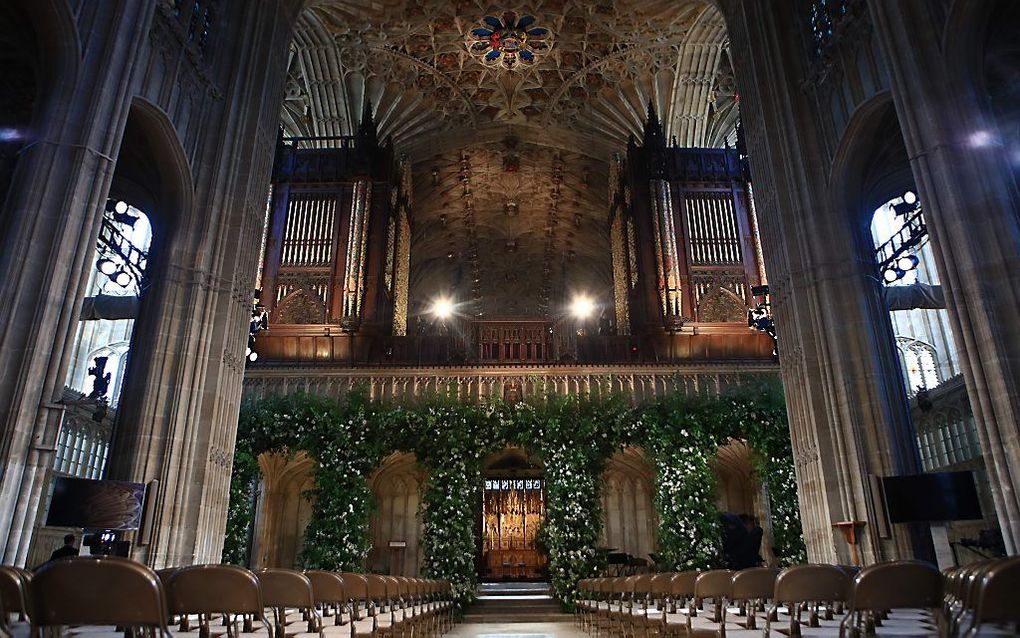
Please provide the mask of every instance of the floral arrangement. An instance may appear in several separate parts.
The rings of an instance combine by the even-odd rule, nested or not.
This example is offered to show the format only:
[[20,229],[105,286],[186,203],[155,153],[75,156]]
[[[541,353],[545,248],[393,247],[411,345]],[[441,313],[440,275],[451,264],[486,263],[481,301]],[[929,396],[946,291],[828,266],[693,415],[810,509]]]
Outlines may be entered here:
[[476,584],[475,508],[482,482],[482,460],[487,453],[517,444],[540,456],[545,466],[547,512],[541,539],[548,553],[552,592],[568,607],[574,603],[577,580],[599,574],[605,560],[596,550],[601,534],[601,478],[606,461],[626,444],[644,446],[655,466],[655,504],[658,511],[660,570],[719,567],[722,560],[714,477],[710,464],[719,446],[731,438],[745,438],[756,452],[754,465],[769,494],[775,555],[786,564],[805,560],[791,448],[781,391],[775,383],[712,397],[671,395],[634,407],[621,397],[550,396],[535,402],[510,405],[500,400],[466,405],[437,395],[412,406],[394,406],[368,401],[362,392],[353,393],[340,402],[304,393],[267,397],[242,407],[232,478],[230,506],[223,561],[247,564],[249,531],[254,521],[254,490],[259,471],[257,457],[264,452],[307,452],[316,463],[313,516],[306,530],[302,560],[307,567],[355,571],[364,569],[369,547],[368,524],[373,505],[367,477],[389,452],[413,452],[427,474],[421,510],[423,529],[423,575],[450,580],[461,606],[472,601]]

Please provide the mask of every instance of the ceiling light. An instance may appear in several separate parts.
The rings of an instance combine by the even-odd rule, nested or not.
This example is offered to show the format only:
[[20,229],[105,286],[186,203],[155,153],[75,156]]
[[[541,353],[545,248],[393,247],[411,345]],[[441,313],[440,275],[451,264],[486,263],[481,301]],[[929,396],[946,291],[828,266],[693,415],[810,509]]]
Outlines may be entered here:
[[446,319],[452,316],[454,312],[454,303],[449,299],[444,296],[433,301],[430,312],[436,317],[440,319]]
[[578,319],[587,319],[594,313],[595,305],[591,299],[585,295],[579,295],[573,299],[570,309],[573,316]]

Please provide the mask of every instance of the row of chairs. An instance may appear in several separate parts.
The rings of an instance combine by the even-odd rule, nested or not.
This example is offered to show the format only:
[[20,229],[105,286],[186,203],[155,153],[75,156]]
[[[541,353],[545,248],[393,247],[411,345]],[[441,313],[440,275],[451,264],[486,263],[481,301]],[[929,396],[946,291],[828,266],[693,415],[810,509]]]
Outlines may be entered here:
[[268,569],[255,572],[233,565],[201,565],[155,571],[128,559],[80,557],[50,562],[34,574],[13,567],[0,567],[0,601],[4,630],[10,635],[16,623],[29,623],[34,637],[43,629],[89,626],[111,626],[172,636],[169,627],[177,625],[175,633],[193,634],[198,638],[224,634],[229,638],[237,638],[243,633],[260,633],[272,638],[284,638],[298,634],[360,638],[374,636],[427,638],[441,635],[451,628],[455,618],[449,583],[445,581],[341,572]]
[[930,564],[917,561],[896,561],[877,564],[861,570],[855,567],[826,565],[800,565],[781,570],[764,568],[678,572],[626,577],[585,579],[579,582],[579,599],[574,618],[581,629],[596,636],[690,636],[723,638],[729,632],[761,629],[764,635],[802,636],[807,628],[818,628],[824,635],[872,635],[882,626],[914,634],[948,636],[974,636],[982,627],[1000,635],[1020,635],[1020,557],[984,563],[943,573]]

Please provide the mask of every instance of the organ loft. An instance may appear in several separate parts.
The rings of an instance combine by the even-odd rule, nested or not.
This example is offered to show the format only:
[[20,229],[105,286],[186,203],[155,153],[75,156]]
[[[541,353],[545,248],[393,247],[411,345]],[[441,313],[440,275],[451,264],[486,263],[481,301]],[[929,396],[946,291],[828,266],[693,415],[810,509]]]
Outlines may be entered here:
[[0,544],[0,631],[73,633],[91,625],[197,634],[493,635],[711,635],[748,631],[797,636],[819,629],[867,635],[905,628],[923,635],[1018,635],[1015,594],[1020,576],[1020,297],[1018,3],[1007,0],[541,0],[521,4],[458,0],[7,0],[0,4]]

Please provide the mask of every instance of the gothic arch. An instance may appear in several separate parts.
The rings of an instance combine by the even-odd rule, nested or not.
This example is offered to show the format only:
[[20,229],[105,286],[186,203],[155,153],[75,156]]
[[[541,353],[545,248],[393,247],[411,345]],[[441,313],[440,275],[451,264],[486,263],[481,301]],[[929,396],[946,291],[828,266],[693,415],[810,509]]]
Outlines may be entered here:
[[256,524],[256,544],[253,549],[252,564],[259,567],[300,568],[299,558],[303,545],[304,532],[312,512],[312,503],[306,494],[314,485],[314,461],[303,451],[290,456],[287,452],[261,453],[257,460],[262,473]]
[[280,324],[318,324],[326,322],[326,307],[317,293],[301,288],[290,293],[279,302],[273,312],[273,322]]
[[0,5],[0,74],[4,79],[5,86],[0,104],[0,128],[5,129],[0,140],[0,216],[5,206],[8,188],[14,183],[19,158],[26,149],[43,139],[57,137],[57,125],[64,120],[62,111],[70,104],[81,60],[77,29],[69,8],[63,0],[44,0],[39,2],[13,1]]
[[135,96],[132,101],[117,161],[111,191],[116,196],[122,193],[134,204],[146,211],[152,221],[155,238],[174,236],[176,240],[184,239],[182,231],[186,229],[197,242],[203,237],[205,221],[192,215],[194,194],[194,187],[190,163],[173,123],[165,111],[158,105],[141,96]]
[[744,322],[747,317],[747,304],[732,291],[722,287],[718,287],[704,296],[698,303],[698,321],[708,323]]
[[653,504],[654,487],[652,466],[641,448],[628,447],[616,453],[607,461],[603,474],[602,502],[603,518],[603,545],[619,552],[624,552],[638,559],[650,560],[649,555],[657,551],[657,518]]
[[829,176],[834,210],[844,211],[854,216],[853,225],[863,238],[870,237],[871,214],[877,207],[914,186],[914,180],[891,94],[886,90],[862,102],[853,113],[835,152]]
[[[419,540],[422,536],[422,525],[420,513],[424,476],[414,453],[395,453],[385,458],[368,480],[376,506],[370,518],[369,529],[372,545],[368,558],[368,570],[394,575],[418,576],[421,557]],[[404,543],[404,548],[392,547],[391,542]]]
[[82,49],[75,18],[66,0],[11,0],[11,6],[6,8],[16,13],[20,13],[27,19],[35,39],[38,62],[37,76],[39,80],[38,121],[60,121],[55,116],[71,102],[69,96],[74,90],[82,61],[81,54]]

